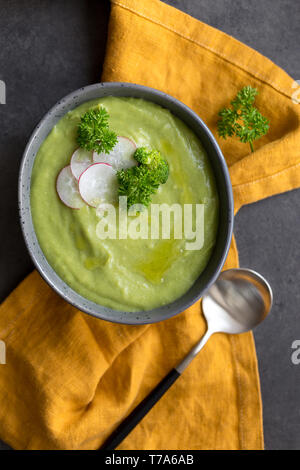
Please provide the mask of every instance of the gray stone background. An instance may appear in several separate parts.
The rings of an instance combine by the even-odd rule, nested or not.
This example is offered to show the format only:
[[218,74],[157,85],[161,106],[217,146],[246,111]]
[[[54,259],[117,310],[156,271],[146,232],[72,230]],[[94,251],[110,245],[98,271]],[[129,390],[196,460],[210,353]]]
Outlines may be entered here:
[[[27,140],[33,128],[48,109],[59,99],[74,89],[99,80],[104,56],[110,4],[107,0],[0,0],[0,78],[7,84],[7,105],[0,105],[0,184],[2,195],[0,202],[1,230],[0,300],[4,299],[33,267],[25,248],[18,221],[17,202],[17,182],[20,160]],[[255,269],[267,277],[274,289],[275,301],[271,316],[266,321],[255,333],[263,400],[265,441],[267,449],[300,449],[300,367],[291,363],[291,344],[296,339],[300,339],[300,272],[299,267],[300,255],[300,189],[241,208],[236,218],[235,231],[239,249],[241,265]],[[300,27],[300,1],[296,0],[170,0],[166,2],[219,29],[234,36],[267,56],[284,69],[295,79],[300,79],[300,56],[299,49]],[[0,449],[9,449],[4,443],[0,444]]]

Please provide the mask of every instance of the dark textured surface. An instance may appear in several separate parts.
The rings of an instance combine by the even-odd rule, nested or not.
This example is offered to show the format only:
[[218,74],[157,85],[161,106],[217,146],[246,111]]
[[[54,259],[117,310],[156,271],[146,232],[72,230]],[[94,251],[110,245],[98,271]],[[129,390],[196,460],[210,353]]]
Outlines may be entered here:
[[[1,236],[0,295],[2,300],[33,267],[26,251],[18,224],[16,191],[18,169],[23,149],[32,129],[44,113],[61,97],[80,86],[95,82],[99,79],[105,50],[109,4],[107,0],[29,0],[25,2],[13,0],[0,0],[0,78],[7,84],[7,104],[0,106],[1,131],[0,138],[0,182],[3,196],[0,202],[1,218]],[[267,449],[300,449],[300,367],[291,363],[291,345],[294,339],[300,339],[300,325],[298,319],[300,300],[299,286],[300,282],[299,257],[300,249],[300,191],[296,190],[243,208],[236,218],[235,229],[240,255],[240,264],[258,270],[270,280],[275,294],[275,303],[272,314],[255,334],[259,362],[264,410],[265,441]],[[232,35],[266,55],[283,68],[296,79],[300,79],[299,35],[300,3],[294,0],[170,0],[166,2]]]

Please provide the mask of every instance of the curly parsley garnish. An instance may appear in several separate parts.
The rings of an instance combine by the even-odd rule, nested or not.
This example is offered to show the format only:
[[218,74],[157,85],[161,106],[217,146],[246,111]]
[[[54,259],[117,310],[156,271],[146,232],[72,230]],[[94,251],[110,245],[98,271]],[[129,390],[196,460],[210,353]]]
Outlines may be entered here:
[[225,139],[228,137],[235,136],[239,138],[242,143],[249,143],[252,152],[254,151],[253,146],[253,142],[267,133],[269,129],[269,120],[263,116],[257,108],[253,106],[255,98],[258,93],[257,89],[250,86],[246,86],[239,91],[235,99],[231,102],[232,108],[225,108],[220,111],[218,115],[222,118],[218,121],[218,130],[219,136]]
[[109,129],[108,121],[109,115],[104,107],[97,107],[86,112],[81,118],[78,128],[77,142],[79,146],[89,151],[93,150],[99,153],[103,152],[108,154],[117,143],[117,134]]

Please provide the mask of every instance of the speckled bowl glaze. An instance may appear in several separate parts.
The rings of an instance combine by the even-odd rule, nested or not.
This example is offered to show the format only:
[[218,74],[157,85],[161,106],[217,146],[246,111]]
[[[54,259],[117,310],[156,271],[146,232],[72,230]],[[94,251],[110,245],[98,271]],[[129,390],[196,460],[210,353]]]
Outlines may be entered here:
[[[233,204],[232,189],[227,166],[224,158],[218,145],[211,132],[197,114],[185,105],[173,97],[155,89],[129,83],[100,83],[81,88],[68,95],[57,103],[45,116],[35,129],[26,147],[20,168],[19,185],[19,203],[21,223],[26,244],[35,266],[49,285],[68,302],[82,311],[95,317],[113,322],[129,324],[144,324],[158,322],[171,317],[181,312],[198,300],[217,278],[225,261],[231,241],[233,226]],[[152,310],[135,312],[116,311],[97,304],[86,299],[69,287],[56,273],[47,261],[39,245],[35,232],[31,215],[30,196],[31,175],[34,161],[40,146],[53,127],[63,116],[67,112],[87,101],[100,98],[105,96],[128,97],[141,98],[155,103],[168,109],[190,127],[202,142],[208,154],[215,175],[220,202],[219,228],[215,248],[207,266],[193,285],[183,296],[171,303]]]

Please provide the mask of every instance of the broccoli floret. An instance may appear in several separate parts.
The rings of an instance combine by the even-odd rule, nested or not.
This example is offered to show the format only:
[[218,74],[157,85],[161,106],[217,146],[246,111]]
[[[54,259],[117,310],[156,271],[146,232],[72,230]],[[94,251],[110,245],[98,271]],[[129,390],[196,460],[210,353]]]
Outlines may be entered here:
[[138,162],[139,166],[132,167],[126,170],[121,170],[117,172],[117,174],[119,185],[119,196],[127,196],[127,202],[128,208],[134,204],[142,204],[147,207],[150,204],[152,195],[155,194],[160,184],[166,183],[169,173],[169,169],[167,161],[161,156],[160,152],[155,150],[149,151],[142,147],[136,150],[134,157]]
[[135,152],[134,157],[140,164],[147,165],[151,171],[155,172],[155,176],[159,183],[163,184],[167,181],[169,173],[169,169],[167,161],[163,158],[160,152],[156,150],[147,151],[147,149],[143,147],[139,147]]
[[144,147],[140,147],[135,151],[134,156],[135,159],[138,163],[143,164],[149,164],[150,162],[149,154],[150,156],[151,152],[147,151],[148,150]]

